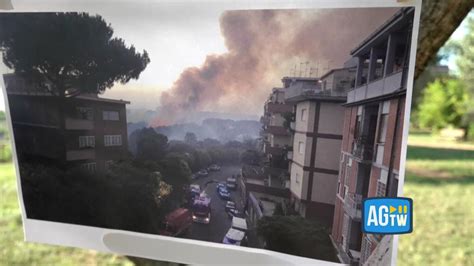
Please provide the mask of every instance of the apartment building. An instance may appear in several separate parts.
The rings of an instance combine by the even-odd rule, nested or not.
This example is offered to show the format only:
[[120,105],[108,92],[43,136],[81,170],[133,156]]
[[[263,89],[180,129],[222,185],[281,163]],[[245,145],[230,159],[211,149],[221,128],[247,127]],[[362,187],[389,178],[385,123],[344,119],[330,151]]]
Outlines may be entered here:
[[15,139],[16,149],[20,159],[61,163],[70,166],[79,166],[91,172],[103,172],[111,162],[125,158],[128,153],[126,111],[126,101],[101,98],[96,95],[84,95],[63,99],[62,105],[59,98],[33,87],[17,76],[12,74],[5,74],[4,78],[9,102]]
[[263,151],[266,156],[270,166],[279,168],[284,167],[286,168],[286,153],[291,145],[291,134],[285,126],[285,115],[291,113],[293,109],[291,105],[285,103],[285,91],[281,88],[273,88],[272,91],[264,105],[264,114],[261,118],[261,121],[263,128],[261,133],[263,141]]
[[292,105],[294,109],[294,120],[291,124],[291,130],[293,134],[293,150],[290,159],[290,188],[293,207],[303,217],[316,220],[331,228],[333,218],[335,197],[334,192],[336,188],[339,169],[339,157],[342,139],[344,108],[340,105],[346,102],[347,91],[354,79],[355,69],[344,68],[332,70],[320,78],[296,77],[284,77],[282,81],[285,89],[285,102]]
[[347,101],[344,105],[344,124],[342,138],[342,147],[339,158],[339,174],[337,182],[335,210],[331,236],[339,252],[340,256],[345,263],[358,264],[364,264],[381,240],[381,236],[377,235],[363,234],[361,230],[361,202],[363,198],[372,197],[392,197],[397,195],[398,179],[406,88],[408,62],[411,38],[411,31],[414,8],[404,8],[398,12],[354,49],[350,53],[357,61],[357,68],[354,88],[348,92]]

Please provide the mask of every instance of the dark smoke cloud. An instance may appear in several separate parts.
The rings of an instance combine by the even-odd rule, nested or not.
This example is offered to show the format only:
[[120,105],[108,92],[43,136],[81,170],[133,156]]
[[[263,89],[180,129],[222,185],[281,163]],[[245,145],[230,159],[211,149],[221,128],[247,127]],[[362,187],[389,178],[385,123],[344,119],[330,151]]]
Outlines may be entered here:
[[329,62],[332,68],[340,67],[349,57],[350,51],[394,13],[398,9],[390,8],[366,9],[297,10],[265,10],[227,11],[221,17],[220,22],[221,30],[228,52],[220,55],[209,55],[202,66],[185,69],[169,91],[162,93],[161,98],[162,116],[151,124],[166,124],[181,120],[185,117],[187,112],[200,111],[231,112],[236,113],[255,114],[261,112],[265,98],[274,86],[279,86],[281,77],[289,74],[292,67],[301,62]]

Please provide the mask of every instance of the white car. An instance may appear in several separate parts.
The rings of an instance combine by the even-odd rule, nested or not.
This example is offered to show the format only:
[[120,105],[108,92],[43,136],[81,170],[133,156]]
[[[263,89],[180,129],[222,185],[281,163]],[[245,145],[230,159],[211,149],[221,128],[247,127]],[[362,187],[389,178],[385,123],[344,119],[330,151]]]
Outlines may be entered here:
[[237,217],[234,216],[232,219],[232,225],[231,227],[237,230],[239,230],[245,232],[247,231],[247,224],[246,219]]
[[219,166],[215,164],[211,165],[208,169],[211,171],[220,171],[220,166]]
[[236,207],[236,206],[235,202],[231,201],[227,201],[226,203],[225,210],[228,211],[231,209],[235,209]]
[[227,244],[240,246],[245,237],[245,232],[232,228],[231,227],[225,236],[222,243]]
[[208,176],[208,171],[205,170],[205,169],[203,169],[201,170],[197,173],[199,176]]

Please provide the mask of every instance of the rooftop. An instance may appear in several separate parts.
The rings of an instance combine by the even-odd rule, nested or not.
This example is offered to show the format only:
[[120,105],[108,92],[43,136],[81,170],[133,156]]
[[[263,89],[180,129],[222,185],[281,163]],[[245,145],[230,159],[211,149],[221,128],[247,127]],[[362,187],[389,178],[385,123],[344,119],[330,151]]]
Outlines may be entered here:
[[327,72],[320,77],[321,81],[322,80],[331,74],[336,72],[348,70],[353,69],[355,70],[356,68],[356,66],[353,67],[341,68],[332,69]]
[[283,83],[284,82],[289,80],[294,81],[318,81],[319,79],[320,78],[312,77],[306,77],[286,76],[282,78]]
[[[36,97],[42,96],[45,97],[50,97],[55,96],[50,92],[45,90],[41,90],[34,88],[26,83],[23,79],[12,73],[7,73],[9,74],[4,74],[6,90],[9,95],[29,96]],[[71,98],[84,100],[102,102],[112,103],[127,104],[131,103],[128,101],[114,99],[102,98],[99,97],[98,94],[81,94],[74,97],[67,97]]]
[[399,23],[404,21],[408,15],[412,15],[414,11],[414,7],[406,7],[402,8],[398,11],[390,18],[383,24],[373,32],[367,37],[357,46],[352,50],[350,54],[353,55],[359,54],[368,44],[372,43],[375,39],[379,39],[379,37],[387,33],[388,29],[397,26],[403,26],[404,23]]

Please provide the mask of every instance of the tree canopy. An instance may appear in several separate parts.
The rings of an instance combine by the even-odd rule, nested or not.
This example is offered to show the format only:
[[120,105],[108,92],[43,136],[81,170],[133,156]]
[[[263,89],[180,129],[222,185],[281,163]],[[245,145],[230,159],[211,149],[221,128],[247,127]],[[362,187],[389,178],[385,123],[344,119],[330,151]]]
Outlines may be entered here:
[[165,135],[159,134],[152,128],[144,128],[134,133],[134,138],[130,138],[136,143],[136,154],[138,159],[145,161],[155,161],[164,158],[168,144],[168,139]]
[[452,46],[454,46],[454,51],[457,55],[456,62],[460,77],[464,84],[468,98],[466,105],[466,111],[462,119],[462,125],[466,131],[466,137],[470,139],[474,139],[474,75],[473,77],[474,69],[474,14],[468,17],[466,28],[467,34],[460,40],[452,43]]
[[429,63],[459,25],[472,9],[474,5],[474,0],[445,0],[441,1],[437,0],[424,0],[422,3],[420,23],[415,70],[415,79],[422,73],[428,63]]
[[451,79],[438,79],[427,86],[423,93],[423,98],[419,106],[418,119],[421,127],[428,128],[432,128],[436,130],[449,126],[458,127],[462,126],[462,119],[467,110],[468,96],[465,89],[464,83],[458,79],[449,78]]
[[150,61],[147,52],[139,53],[133,46],[127,46],[122,38],[113,38],[113,28],[99,15],[92,16],[86,13],[1,13],[0,18],[0,48],[3,52],[3,62],[17,74],[25,78],[37,87],[59,96],[73,96],[83,93],[100,93],[113,86],[115,82],[125,83],[132,79],[137,79]]
[[184,138],[184,142],[189,145],[195,145],[197,142],[197,138],[195,133],[191,132],[187,132]]
[[329,231],[324,227],[317,223],[299,216],[284,216],[276,215],[274,216],[266,216],[259,220],[257,226],[257,234],[264,238],[268,249],[289,254],[331,261],[337,261],[336,253],[329,237]]

